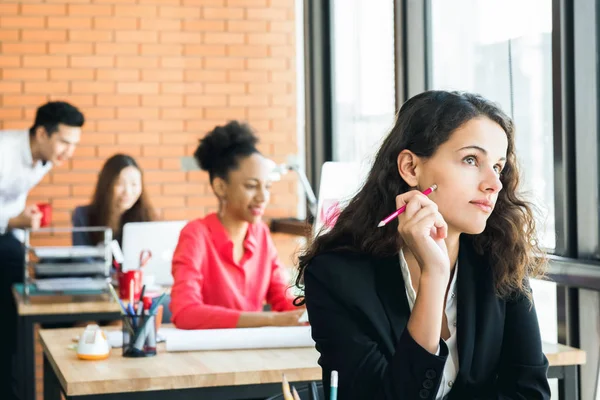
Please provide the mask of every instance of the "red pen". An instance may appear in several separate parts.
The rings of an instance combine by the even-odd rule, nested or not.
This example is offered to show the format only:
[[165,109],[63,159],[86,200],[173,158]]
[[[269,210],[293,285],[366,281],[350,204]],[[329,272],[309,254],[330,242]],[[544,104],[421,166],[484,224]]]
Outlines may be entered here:
[[[386,225],[388,223],[395,218],[396,218],[405,211],[406,207],[406,204],[395,211],[387,217],[386,218],[379,222],[378,227],[382,227]],[[427,196],[435,190],[437,189],[437,184],[436,186],[435,184],[430,187],[424,191],[422,193]]]

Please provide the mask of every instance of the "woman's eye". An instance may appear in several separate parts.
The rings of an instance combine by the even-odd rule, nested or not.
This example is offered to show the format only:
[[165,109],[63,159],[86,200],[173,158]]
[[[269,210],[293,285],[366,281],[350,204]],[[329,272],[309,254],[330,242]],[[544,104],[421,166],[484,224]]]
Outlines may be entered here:
[[470,165],[476,165],[477,163],[477,161],[475,157],[473,156],[469,156],[463,159],[464,162]]

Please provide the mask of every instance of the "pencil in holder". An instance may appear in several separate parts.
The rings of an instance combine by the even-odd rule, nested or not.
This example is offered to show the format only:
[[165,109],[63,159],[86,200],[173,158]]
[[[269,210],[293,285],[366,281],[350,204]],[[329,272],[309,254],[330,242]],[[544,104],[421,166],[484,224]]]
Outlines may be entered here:
[[156,332],[155,315],[144,314],[135,316],[127,315],[122,316],[123,322],[123,326],[122,330],[123,336],[123,342],[122,353],[123,357],[147,357],[156,355]]

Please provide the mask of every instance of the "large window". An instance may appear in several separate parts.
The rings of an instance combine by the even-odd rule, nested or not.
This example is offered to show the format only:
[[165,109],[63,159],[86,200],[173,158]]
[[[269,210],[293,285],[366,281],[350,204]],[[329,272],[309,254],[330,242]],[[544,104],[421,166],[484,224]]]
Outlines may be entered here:
[[393,123],[395,112],[394,69],[394,5],[392,0],[331,0],[331,19],[332,97],[332,137],[333,157],[334,161],[365,162],[369,161]]
[[431,0],[430,39],[431,43],[430,78],[430,88],[463,90],[477,92],[498,103],[514,119],[516,126],[516,145],[522,173],[524,194],[539,207],[537,215],[541,244],[547,248],[554,248],[555,244],[552,102],[551,34],[552,28],[552,0],[452,0]]

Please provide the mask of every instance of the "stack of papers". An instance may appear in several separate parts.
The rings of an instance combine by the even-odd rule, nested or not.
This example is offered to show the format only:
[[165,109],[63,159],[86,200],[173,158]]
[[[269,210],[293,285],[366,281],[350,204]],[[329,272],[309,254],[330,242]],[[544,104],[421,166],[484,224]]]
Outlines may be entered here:
[[92,291],[99,290],[103,290],[107,288],[107,282],[103,279],[96,279],[87,277],[89,278],[62,278],[40,279],[36,280],[35,284],[39,291],[59,291],[82,290],[88,290]]

